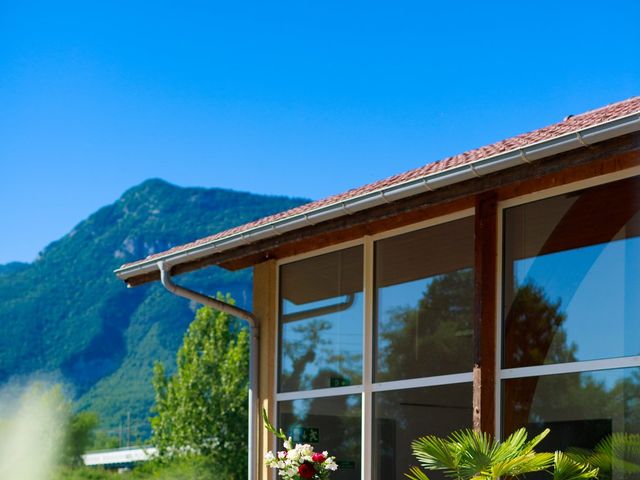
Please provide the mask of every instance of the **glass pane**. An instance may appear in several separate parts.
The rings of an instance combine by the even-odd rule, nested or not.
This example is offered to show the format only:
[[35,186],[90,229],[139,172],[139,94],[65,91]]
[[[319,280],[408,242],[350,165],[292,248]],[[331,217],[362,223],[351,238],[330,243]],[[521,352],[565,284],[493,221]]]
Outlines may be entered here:
[[[398,480],[405,479],[410,467],[419,463],[411,453],[410,444],[414,439],[431,434],[446,436],[454,430],[472,427],[472,384],[461,384],[374,393],[374,412],[373,475],[375,480]],[[429,479],[440,480],[445,477],[438,472],[429,472]]]
[[[541,432],[545,428],[550,428],[551,432],[538,449],[540,451],[551,451],[573,447],[592,449],[602,440],[614,433],[640,434],[640,369],[632,368],[583,373],[555,375],[508,380],[503,382],[503,407],[504,431],[505,437],[519,427],[527,427],[531,435]],[[613,478],[624,478],[615,474]]]
[[505,227],[504,314],[504,338],[503,365],[508,368],[599,359],[640,354],[640,178],[630,179],[507,209],[504,214]]
[[[294,443],[307,443],[313,446],[315,451],[328,451],[330,455],[335,456],[339,467],[337,471],[331,475],[332,480],[359,480],[361,476],[361,395],[348,395],[334,397],[288,401],[279,402],[279,427],[283,429],[287,435],[292,437]],[[282,449],[282,441],[277,448]]]
[[375,382],[465,372],[471,371],[473,363],[473,347],[472,343],[474,290],[473,253],[473,218],[470,217],[386,239],[376,242],[375,251],[376,318],[375,331]]
[[361,383],[363,331],[363,302],[362,287],[363,265],[363,248],[359,246],[284,265],[280,269],[280,290],[281,294],[280,313],[279,384],[281,392],[343,386]]

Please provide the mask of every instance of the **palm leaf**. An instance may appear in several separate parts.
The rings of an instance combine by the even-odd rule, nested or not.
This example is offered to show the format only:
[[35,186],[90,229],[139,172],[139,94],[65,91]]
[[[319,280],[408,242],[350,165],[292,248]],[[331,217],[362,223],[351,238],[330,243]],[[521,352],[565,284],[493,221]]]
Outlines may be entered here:
[[458,475],[467,478],[472,478],[477,476],[484,477],[490,476],[492,461],[491,453],[493,448],[493,442],[491,438],[488,434],[469,430],[461,430],[452,434],[449,438],[459,445]]
[[592,465],[599,468],[601,478],[606,480],[612,478],[614,472],[625,473],[622,475],[637,475],[640,471],[640,435],[624,433],[620,432],[609,435],[599,442],[592,453],[587,457],[587,461]]
[[548,469],[553,465],[554,455],[550,453],[536,453],[533,452],[512,458],[503,462],[495,463],[492,470],[492,477],[516,477],[526,473],[542,471]]
[[532,439],[524,446],[523,451],[529,453],[527,452],[533,451],[536,446],[550,433],[550,429],[546,427],[546,429]]
[[569,456],[557,451],[554,456],[554,463],[553,480],[585,480],[593,478],[597,478],[599,469],[591,465],[577,462]]
[[527,431],[522,427],[514,432],[502,442],[495,442],[492,451],[492,457],[495,461],[500,462],[512,459],[520,454],[526,442],[527,436]]
[[411,480],[430,480],[427,475],[423,472],[419,468],[414,466],[410,468],[410,473],[405,473],[404,475]]
[[458,460],[454,453],[455,451],[448,441],[432,435],[417,439],[412,442],[412,450],[414,455],[423,467],[429,470],[443,470],[447,473],[451,474],[457,470]]

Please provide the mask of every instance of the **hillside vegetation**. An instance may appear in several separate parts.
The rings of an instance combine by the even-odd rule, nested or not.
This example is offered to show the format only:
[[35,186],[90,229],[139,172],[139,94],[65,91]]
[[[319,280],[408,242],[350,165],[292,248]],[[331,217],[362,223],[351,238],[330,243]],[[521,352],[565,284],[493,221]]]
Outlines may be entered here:
[[[176,351],[194,314],[195,305],[169,294],[158,284],[129,289],[113,275],[113,270],[122,264],[254,219],[297,206],[307,200],[257,195],[220,189],[182,188],[154,178],[129,190],[113,204],[102,208],[83,221],[64,237],[48,246],[32,264],[14,263],[0,266],[0,382],[18,381],[36,376],[63,382],[77,401],[78,408],[97,411],[103,427],[115,434],[129,411],[132,418],[132,436],[148,436],[148,410],[154,398],[151,383],[153,361],[160,360],[166,365],[174,365]],[[251,271],[229,272],[214,267],[179,277],[180,281],[202,291],[214,294],[218,291],[230,292],[240,306],[251,306]]]

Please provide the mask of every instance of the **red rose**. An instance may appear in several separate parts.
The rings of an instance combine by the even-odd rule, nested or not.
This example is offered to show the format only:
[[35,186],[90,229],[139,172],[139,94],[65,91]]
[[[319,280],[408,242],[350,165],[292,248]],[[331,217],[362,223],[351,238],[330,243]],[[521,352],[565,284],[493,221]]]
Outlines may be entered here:
[[313,463],[314,462],[321,463],[325,461],[326,459],[326,457],[321,453],[314,453],[312,456]]
[[306,479],[312,479],[315,474],[316,474],[316,470],[314,469],[313,465],[307,462],[302,463],[298,468],[298,472],[301,478]]

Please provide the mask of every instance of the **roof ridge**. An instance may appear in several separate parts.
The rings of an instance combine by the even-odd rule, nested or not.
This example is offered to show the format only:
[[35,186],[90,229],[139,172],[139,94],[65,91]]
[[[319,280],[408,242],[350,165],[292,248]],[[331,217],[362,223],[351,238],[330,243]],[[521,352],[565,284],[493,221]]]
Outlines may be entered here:
[[[618,105],[625,104],[635,100],[640,101],[640,96],[633,96],[626,99],[610,103],[606,105],[598,107],[588,111],[576,114],[570,114],[570,118],[582,117],[586,115],[593,114],[606,109],[610,109]],[[567,120],[562,120],[565,121]]]

